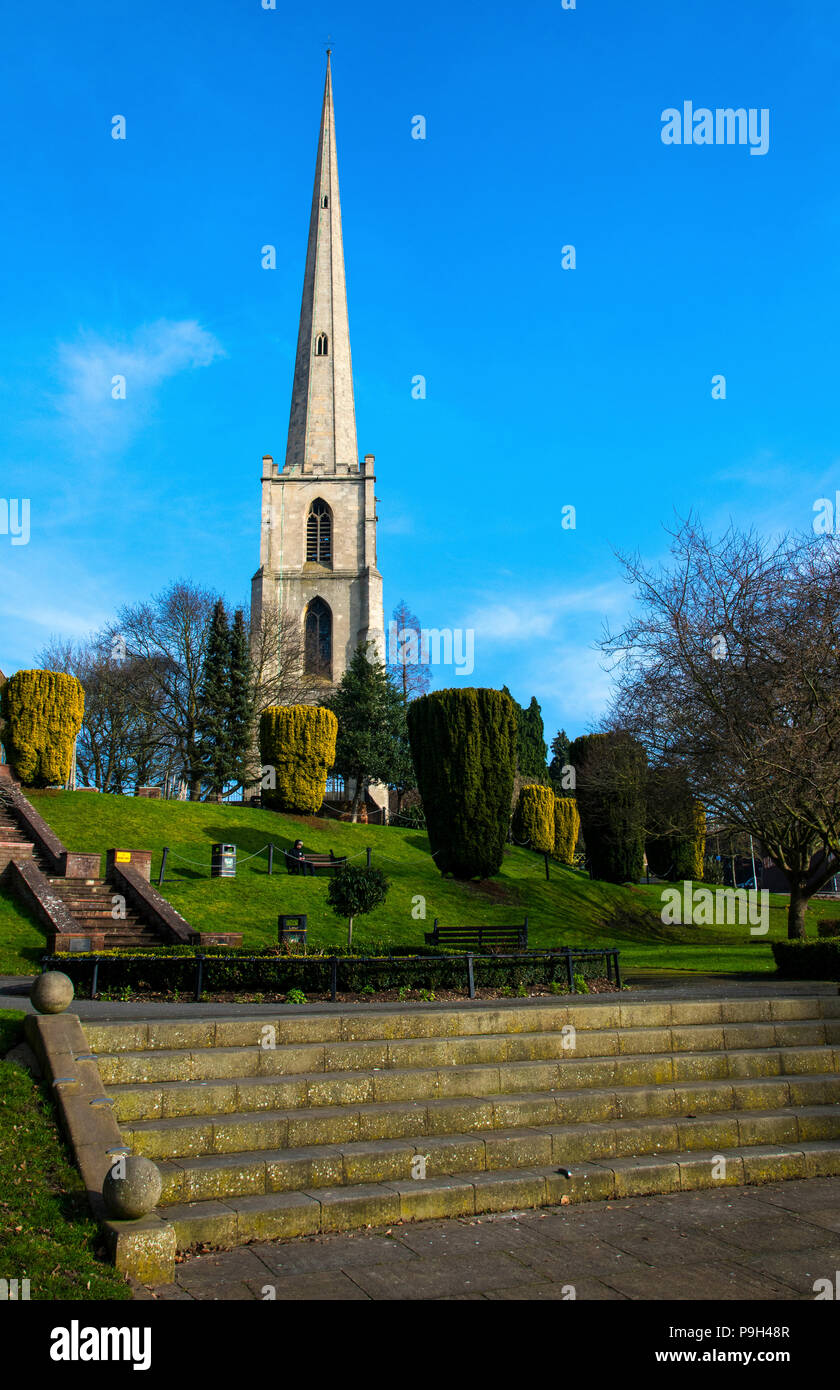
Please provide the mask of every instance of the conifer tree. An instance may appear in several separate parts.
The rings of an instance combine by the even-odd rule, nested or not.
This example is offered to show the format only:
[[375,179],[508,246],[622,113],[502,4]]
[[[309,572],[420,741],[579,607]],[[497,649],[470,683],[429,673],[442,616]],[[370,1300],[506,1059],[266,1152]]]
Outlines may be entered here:
[[199,688],[197,721],[198,736],[205,781],[210,793],[218,799],[234,773],[229,736],[231,638],[224,602],[219,598],[214,605]]
[[356,821],[367,787],[374,782],[392,783],[399,779],[404,765],[406,741],[405,700],[389,679],[385,668],[369,643],[359,645],[335,692],[326,703],[339,720],[334,770],[355,784],[352,802],[352,821]]
[[242,609],[237,609],[230,635],[230,657],[227,725],[228,749],[231,765],[231,775],[244,786],[247,779],[247,764],[251,751],[253,713],[253,684],[248,634]]

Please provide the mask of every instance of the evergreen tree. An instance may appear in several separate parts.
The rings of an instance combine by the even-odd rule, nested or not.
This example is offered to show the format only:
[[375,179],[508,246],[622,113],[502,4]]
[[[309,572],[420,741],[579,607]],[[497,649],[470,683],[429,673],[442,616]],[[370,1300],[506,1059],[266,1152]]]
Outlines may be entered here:
[[337,688],[325,705],[337,716],[338,728],[334,769],[338,773],[354,783],[351,819],[355,822],[367,788],[373,782],[395,783],[404,765],[406,739],[405,700],[389,679],[385,668],[368,644],[359,644]]
[[571,767],[569,755],[570,741],[564,729],[560,729],[550,744],[552,757],[548,767],[548,773],[556,795],[561,796],[574,796],[574,783],[564,786],[563,781],[569,782],[569,773],[564,774],[562,769]]
[[546,765],[547,750],[544,738],[544,729],[540,706],[533,695],[526,710],[514,700],[507,686],[503,686],[502,692],[511,699],[515,709],[517,724],[517,771],[522,782],[546,784],[548,780]]
[[230,633],[230,661],[227,724],[228,751],[232,768],[231,775],[244,786],[247,779],[247,764],[251,751],[253,714],[253,684],[248,634],[242,609],[238,609],[235,614],[233,626]]
[[487,877],[500,871],[508,829],[515,771],[516,727],[513,702],[505,692],[480,688],[460,688],[434,692],[409,703],[407,715],[412,754],[426,818],[431,851],[442,874],[450,872],[457,878]]
[[196,722],[203,778],[211,794],[219,799],[234,771],[229,738],[231,636],[224,601],[218,599],[213,608],[198,694],[198,705]]

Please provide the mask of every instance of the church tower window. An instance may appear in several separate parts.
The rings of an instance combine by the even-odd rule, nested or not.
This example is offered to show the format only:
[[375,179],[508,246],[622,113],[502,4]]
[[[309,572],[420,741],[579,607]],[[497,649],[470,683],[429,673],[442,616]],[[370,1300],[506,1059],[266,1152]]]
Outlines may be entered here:
[[308,604],[305,617],[304,666],[306,674],[318,676],[328,680],[332,680],[332,617],[330,607],[318,596]]
[[317,498],[311,505],[307,519],[306,536],[306,561],[332,566],[332,514],[328,505],[322,498]]
[[316,338],[315,343],[315,356],[328,356],[328,339],[326,333],[319,333]]
[[328,208],[329,204],[329,200],[328,195],[324,194],[322,198],[321,204],[322,208]]

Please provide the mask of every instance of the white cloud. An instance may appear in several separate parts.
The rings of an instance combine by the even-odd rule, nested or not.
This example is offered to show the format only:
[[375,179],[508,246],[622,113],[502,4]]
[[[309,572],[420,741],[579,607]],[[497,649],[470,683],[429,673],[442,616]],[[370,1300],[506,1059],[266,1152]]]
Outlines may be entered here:
[[629,594],[625,585],[613,582],[582,589],[560,591],[542,595],[530,593],[501,601],[491,600],[479,603],[465,618],[461,626],[474,629],[477,641],[484,643],[504,643],[532,642],[537,638],[562,637],[561,627],[576,626],[579,619],[585,619],[594,639],[601,630],[593,627],[593,619],[604,618],[626,609]]
[[[82,439],[86,447],[111,447],[125,442],[143,423],[156,403],[156,391],[164,381],[184,371],[206,366],[225,353],[216,338],[194,321],[159,321],[141,327],[128,337],[110,340],[94,334],[84,334],[76,343],[59,345],[59,373],[63,388],[56,403],[74,436]],[[113,377],[125,378],[125,400],[112,397]]]

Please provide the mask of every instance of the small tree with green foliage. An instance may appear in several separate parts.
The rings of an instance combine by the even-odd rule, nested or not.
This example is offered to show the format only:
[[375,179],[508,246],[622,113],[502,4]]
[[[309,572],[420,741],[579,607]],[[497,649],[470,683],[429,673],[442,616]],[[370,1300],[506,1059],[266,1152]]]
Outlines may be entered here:
[[347,950],[351,950],[352,942],[353,924],[356,917],[369,913],[386,901],[390,885],[383,871],[376,867],[368,867],[346,863],[336,870],[328,885],[327,901],[337,916],[348,920]]

